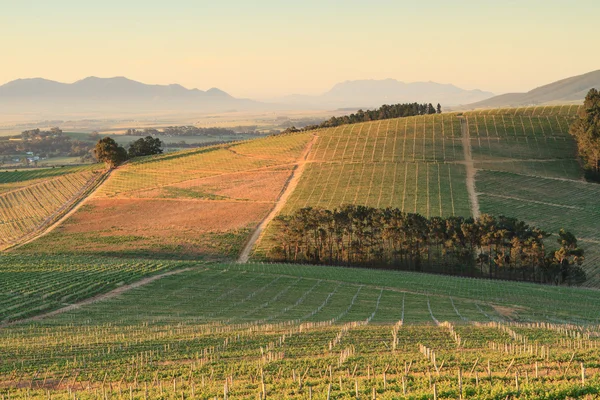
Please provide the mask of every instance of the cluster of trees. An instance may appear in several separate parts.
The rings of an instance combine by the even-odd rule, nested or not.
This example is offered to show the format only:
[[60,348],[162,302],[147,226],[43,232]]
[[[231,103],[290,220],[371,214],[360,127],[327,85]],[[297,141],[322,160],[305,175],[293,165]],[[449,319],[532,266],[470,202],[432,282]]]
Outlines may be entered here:
[[268,251],[267,257],[274,261],[371,267],[430,272],[466,276],[473,276],[557,284],[579,284],[587,279],[581,266],[584,260],[583,250],[578,249],[576,236],[563,230],[558,233],[559,250],[547,251],[545,243],[550,234],[513,218],[484,215],[476,219],[459,217],[438,217],[426,218],[418,214],[405,213],[398,209],[380,209],[363,206],[346,205],[332,210],[317,208],[301,208],[291,215],[279,216],[275,221],[278,231],[274,238],[279,242]]
[[591,89],[588,93],[584,102],[584,106],[579,115],[570,128],[570,132],[576,139],[579,153],[585,164],[586,174],[589,179],[600,182],[600,92],[595,89]]
[[147,136],[147,137],[138,139],[130,144],[128,150],[116,143],[115,140],[109,137],[105,137],[97,142],[93,150],[94,157],[99,161],[104,162],[111,169],[116,167],[129,159],[137,157],[159,154],[163,154],[163,144],[160,139]]
[[439,103],[436,108],[430,103],[401,103],[403,104],[385,105],[373,110],[359,110],[355,113],[349,115],[338,117],[332,117],[328,120],[316,125],[308,125],[301,129],[298,129],[293,126],[285,130],[283,133],[287,133],[312,130],[322,128],[326,128],[349,124],[395,118],[441,113],[442,109]]
[[63,131],[58,127],[53,127],[47,131],[43,131],[38,128],[30,130],[26,130],[21,133],[21,138],[24,140],[30,140],[41,139],[50,136],[59,136],[63,134]]
[[127,135],[142,136],[158,136],[162,135],[167,136],[219,136],[236,134],[233,130],[224,128],[204,128],[192,126],[172,126],[163,128],[161,130],[154,128],[146,128],[142,130],[134,129],[127,129],[126,133]]

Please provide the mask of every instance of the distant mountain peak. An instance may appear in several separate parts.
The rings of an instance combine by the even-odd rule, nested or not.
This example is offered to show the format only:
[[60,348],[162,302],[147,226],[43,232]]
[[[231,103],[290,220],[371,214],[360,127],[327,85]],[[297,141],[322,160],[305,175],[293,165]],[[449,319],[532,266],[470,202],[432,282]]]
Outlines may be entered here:
[[0,97],[34,97],[39,96],[46,97],[58,97],[62,98],[69,97],[75,98],[100,97],[110,97],[121,98],[130,97],[154,99],[159,98],[176,98],[180,96],[187,99],[204,97],[208,95],[212,98],[235,99],[231,96],[218,88],[213,88],[206,92],[196,89],[188,89],[179,84],[159,85],[149,85],[121,76],[105,78],[90,76],[70,84],[57,82],[40,78],[18,79],[0,86]]

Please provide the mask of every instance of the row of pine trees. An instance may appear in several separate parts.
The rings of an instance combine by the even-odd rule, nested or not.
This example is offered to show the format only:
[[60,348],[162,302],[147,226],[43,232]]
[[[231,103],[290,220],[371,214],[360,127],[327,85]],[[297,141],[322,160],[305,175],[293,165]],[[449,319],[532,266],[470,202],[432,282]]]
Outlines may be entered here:
[[442,109],[439,103],[436,108],[430,103],[418,103],[407,103],[388,105],[383,105],[377,109],[369,110],[359,110],[355,113],[348,115],[337,117],[333,117],[317,125],[309,125],[301,129],[293,127],[287,129],[284,133],[289,133],[301,131],[307,131],[322,128],[327,128],[350,124],[372,121],[422,115],[437,114],[441,113]]
[[341,265],[428,272],[454,275],[537,282],[555,284],[580,284],[587,278],[581,266],[584,260],[583,252],[577,245],[577,240],[572,233],[561,230],[558,234],[558,245],[550,252],[546,245],[549,234],[514,218],[483,215],[477,219],[458,217],[435,217],[427,218],[419,214],[405,213],[396,208],[381,209],[363,206],[347,205],[331,210],[309,207],[300,209],[290,215],[281,215],[275,220],[277,244],[268,251],[267,257],[273,261],[334,265]]

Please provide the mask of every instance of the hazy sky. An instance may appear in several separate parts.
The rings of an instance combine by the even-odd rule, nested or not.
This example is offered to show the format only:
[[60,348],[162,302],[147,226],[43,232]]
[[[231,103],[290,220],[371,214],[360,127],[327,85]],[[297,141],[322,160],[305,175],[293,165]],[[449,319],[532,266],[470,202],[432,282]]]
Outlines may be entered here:
[[17,78],[38,77],[70,82],[92,75],[101,77],[124,76],[147,83],[176,83],[205,90],[216,86],[236,96],[260,98],[292,93],[321,93],[343,80],[393,78],[404,81],[432,81],[455,84],[468,89],[479,88],[496,92],[523,91],[565,77],[600,69],[600,53],[597,49],[600,9],[599,0],[425,0],[288,0],[101,0],[0,0],[0,84]]

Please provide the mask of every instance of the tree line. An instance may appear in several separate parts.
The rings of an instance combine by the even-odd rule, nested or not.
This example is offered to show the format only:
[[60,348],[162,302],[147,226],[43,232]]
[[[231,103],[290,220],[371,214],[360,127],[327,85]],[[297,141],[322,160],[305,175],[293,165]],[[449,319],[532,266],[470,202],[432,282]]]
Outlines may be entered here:
[[271,261],[333,265],[340,265],[428,272],[454,275],[525,281],[552,284],[580,284],[587,279],[581,266],[584,260],[584,251],[578,247],[576,237],[570,232],[562,230],[557,234],[558,250],[548,250],[546,244],[549,233],[514,218],[483,215],[476,219],[455,216],[427,218],[419,214],[405,213],[395,207],[383,209],[352,205],[346,205],[332,210],[308,207],[300,209],[290,215],[281,215],[274,220],[277,234],[273,236],[276,243],[266,254]]
[[309,125],[299,129],[292,126],[281,133],[288,133],[313,130],[323,128],[327,128],[356,123],[395,118],[441,113],[442,109],[439,103],[436,108],[430,103],[400,103],[402,104],[384,105],[376,109],[363,111],[362,109],[353,114],[337,117],[333,117],[319,124]]
[[570,132],[576,139],[579,154],[583,161],[587,178],[595,181],[600,182],[600,92],[595,89],[591,89],[586,96],[583,107],[580,111],[578,117],[572,124],[570,128]]
[[89,144],[83,141],[75,140],[64,134],[62,130],[56,126],[48,130],[33,129],[24,131],[19,136],[0,138],[0,155],[7,156],[13,156],[18,154],[31,152],[40,157],[57,156],[85,156],[88,152],[90,148]]

